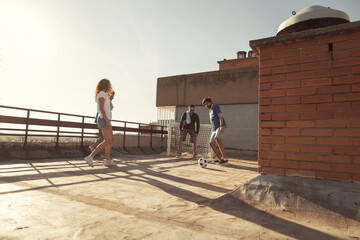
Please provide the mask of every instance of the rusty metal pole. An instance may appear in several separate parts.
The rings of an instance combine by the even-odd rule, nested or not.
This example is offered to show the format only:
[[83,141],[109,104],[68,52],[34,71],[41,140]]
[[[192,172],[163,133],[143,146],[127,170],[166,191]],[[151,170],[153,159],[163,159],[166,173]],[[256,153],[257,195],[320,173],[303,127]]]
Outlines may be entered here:
[[25,135],[24,146],[27,146],[28,135],[29,121],[30,114],[30,110],[27,110],[27,114],[26,125]]

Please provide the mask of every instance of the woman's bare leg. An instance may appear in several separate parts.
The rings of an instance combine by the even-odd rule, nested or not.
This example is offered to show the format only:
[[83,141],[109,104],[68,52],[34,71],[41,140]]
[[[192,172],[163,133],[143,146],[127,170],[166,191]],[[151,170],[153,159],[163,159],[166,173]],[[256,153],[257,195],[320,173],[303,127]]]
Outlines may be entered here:
[[107,133],[107,139],[108,145],[106,145],[105,150],[106,156],[106,160],[110,160],[111,156],[111,150],[114,139],[112,128],[111,126],[110,129],[105,130],[107,131],[106,135]]
[[94,157],[95,156],[99,153],[105,148],[106,154],[106,159],[109,160],[110,158],[111,148],[113,141],[114,137],[113,136],[112,128],[111,126],[107,126],[103,128],[102,129],[103,134],[104,138],[104,141],[95,148],[90,155],[90,156]]

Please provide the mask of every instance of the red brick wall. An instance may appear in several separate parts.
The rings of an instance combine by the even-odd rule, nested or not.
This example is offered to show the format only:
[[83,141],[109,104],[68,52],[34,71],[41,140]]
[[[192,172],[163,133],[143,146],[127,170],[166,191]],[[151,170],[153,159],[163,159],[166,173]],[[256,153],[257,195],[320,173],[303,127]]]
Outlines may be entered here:
[[[283,175],[297,175],[318,178],[351,181],[360,181],[360,31],[330,36],[317,36],[313,38],[281,43],[276,45],[260,47],[259,57],[259,172]],[[332,57],[328,44],[332,44]]]
[[252,57],[248,58],[238,59],[233,59],[221,61],[218,61],[219,66],[219,70],[226,70],[240,68],[250,67],[259,65],[257,57]]

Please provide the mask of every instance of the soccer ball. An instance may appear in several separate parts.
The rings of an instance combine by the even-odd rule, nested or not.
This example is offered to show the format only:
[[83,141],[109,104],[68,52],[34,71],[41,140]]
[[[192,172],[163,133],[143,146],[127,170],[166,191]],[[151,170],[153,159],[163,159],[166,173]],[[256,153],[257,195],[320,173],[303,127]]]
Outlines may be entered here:
[[205,168],[206,167],[208,163],[207,159],[206,159],[202,157],[198,159],[198,163],[200,167]]

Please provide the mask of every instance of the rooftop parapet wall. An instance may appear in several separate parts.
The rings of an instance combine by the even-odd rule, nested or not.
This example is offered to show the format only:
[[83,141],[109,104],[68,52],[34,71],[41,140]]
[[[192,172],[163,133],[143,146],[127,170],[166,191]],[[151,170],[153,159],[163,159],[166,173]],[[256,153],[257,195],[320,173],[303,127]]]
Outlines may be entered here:
[[259,172],[280,175],[295,175],[316,178],[360,182],[360,22],[354,22],[334,26],[311,30],[258,40],[250,41],[250,45],[259,58],[259,152],[258,156]]
[[156,106],[184,106],[191,104],[200,105],[203,98],[209,96],[218,104],[257,103],[258,83],[258,77],[259,67],[250,67],[244,68],[220,71],[215,71],[193,74],[157,78],[157,93]]
[[248,57],[250,58],[238,59],[231,59],[220,61],[218,61],[219,66],[219,70],[226,70],[240,68],[251,67],[258,66],[259,65],[258,60],[256,57]]
[[[318,36],[322,36],[327,35],[327,36],[344,34],[345,33],[351,33],[360,29],[360,21],[353,22],[326,27],[308,30],[299,32],[266,38],[255,40],[250,41],[250,46],[256,55],[260,58],[260,49],[264,49],[267,46],[282,45],[287,42],[297,42],[307,38],[314,38]],[[299,47],[307,47],[301,44],[299,42]]]

